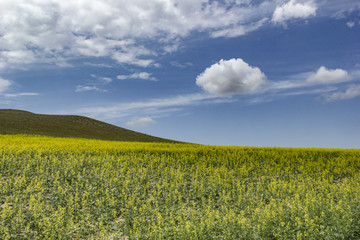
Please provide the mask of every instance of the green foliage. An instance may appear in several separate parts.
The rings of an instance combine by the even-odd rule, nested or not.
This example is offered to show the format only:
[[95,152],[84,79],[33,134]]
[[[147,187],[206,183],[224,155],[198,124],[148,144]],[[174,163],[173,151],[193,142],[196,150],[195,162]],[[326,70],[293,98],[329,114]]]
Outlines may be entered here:
[[80,116],[62,115],[50,115],[36,114],[20,110],[0,109],[0,134],[20,134],[41,135],[59,137],[64,137],[81,138],[107,140],[146,142],[176,142],[171,140],[159,138],[136,132],[89,118]]
[[201,146],[190,144],[121,142],[63,138],[0,135],[0,239],[360,239],[360,150],[229,147]]

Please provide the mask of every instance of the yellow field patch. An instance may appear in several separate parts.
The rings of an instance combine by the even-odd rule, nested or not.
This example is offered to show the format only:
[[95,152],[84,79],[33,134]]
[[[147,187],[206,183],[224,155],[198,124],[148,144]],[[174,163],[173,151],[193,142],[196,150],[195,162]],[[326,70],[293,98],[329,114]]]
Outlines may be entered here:
[[206,146],[191,144],[122,142],[18,135],[0,135],[0,239],[7,239],[356,239],[360,238],[360,150],[229,147]]

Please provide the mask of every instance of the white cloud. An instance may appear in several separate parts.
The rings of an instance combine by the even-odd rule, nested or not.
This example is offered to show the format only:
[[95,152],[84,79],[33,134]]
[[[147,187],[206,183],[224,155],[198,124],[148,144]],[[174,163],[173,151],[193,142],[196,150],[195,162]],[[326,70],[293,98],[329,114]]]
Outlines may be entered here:
[[123,64],[127,64],[134,65],[142,67],[147,67],[156,64],[155,62],[154,64],[154,60],[148,59],[140,59],[140,57],[148,56],[151,55],[155,55],[153,52],[153,54],[148,50],[145,47],[141,46],[133,47],[135,46],[127,46],[126,49],[127,50],[114,52],[111,57],[113,59],[117,61],[118,63]]
[[112,82],[112,78],[106,77],[100,77],[99,80],[103,82],[105,84],[111,83]]
[[75,90],[75,92],[96,91],[99,92],[106,92],[108,91],[104,89],[105,86],[109,84],[113,81],[112,78],[99,76],[95,74],[90,74],[91,77],[96,79],[96,81],[91,81],[86,85],[78,85]]
[[360,96],[360,85],[352,85],[344,92],[338,92],[331,94],[327,95],[324,95],[325,101],[329,102],[348,99],[354,98]]
[[135,73],[128,75],[119,75],[118,74],[117,79],[121,80],[132,79],[139,79],[146,80],[157,81],[157,79],[156,78],[151,76],[153,74],[146,72],[137,72],[139,73]]
[[140,117],[142,118],[137,118],[133,119],[125,124],[128,125],[126,126],[133,128],[141,128],[146,127],[148,126],[156,123],[156,121],[149,117]]
[[271,1],[263,1],[256,3],[249,1],[236,1],[232,0],[220,1],[198,0],[139,0],[135,1],[121,0],[60,0],[0,0],[0,68],[17,67],[33,63],[46,63],[66,66],[66,61],[83,56],[90,57],[106,57],[120,64],[128,64],[145,67],[158,65],[154,59],[157,55],[170,53],[181,48],[182,40],[193,33],[208,33],[214,37],[224,36],[229,37],[241,35],[254,30],[261,26],[262,19],[271,17],[276,5]]
[[268,81],[267,89],[274,90],[284,90],[296,88],[304,87],[309,84],[305,82],[304,79],[300,79],[302,80],[285,80],[273,82],[274,81]]
[[96,86],[86,86],[78,85],[75,90],[75,92],[80,92],[91,91],[106,92],[106,90],[99,88]]
[[2,93],[6,91],[12,84],[9,80],[4,79],[0,77],[0,93]]
[[[59,114],[78,114],[87,116],[106,121],[112,120],[118,121],[120,119],[138,115],[140,111],[144,116],[152,116],[152,118],[160,118],[171,113],[182,111],[186,108],[207,104],[231,103],[240,100],[236,98],[221,98],[224,96],[229,96],[231,93],[216,94],[196,93],[194,94],[180,95],[171,97],[147,99],[142,101],[132,102],[113,103],[96,105],[91,104],[87,107],[83,107],[75,110],[68,110],[64,112],[59,112]],[[253,73],[252,77],[258,76],[261,87],[253,84],[246,85],[246,89],[253,88],[250,93],[241,99],[250,104],[268,102],[281,97],[285,97],[297,95],[314,94],[322,94],[336,91],[338,87],[328,86],[314,88],[315,84],[307,81],[307,79],[312,73],[306,72],[290,76],[288,80],[276,81],[265,81],[265,75],[257,68],[251,67],[240,59],[234,59],[227,61],[222,60],[218,63],[213,65],[209,69],[216,65],[223,66],[222,61],[227,67],[240,65],[243,70],[248,73]],[[346,94],[341,96],[347,96],[354,95],[355,91],[350,89]],[[331,97],[327,95],[329,100],[331,99],[340,98],[340,93]],[[230,70],[230,76],[237,76],[236,70]],[[350,76],[354,77],[359,72],[356,72]],[[237,63],[233,65],[229,63],[233,61]],[[248,75],[246,79],[252,79]],[[247,74],[240,74],[241,77]]]
[[105,68],[113,68],[113,66],[109,64],[99,63],[97,63],[85,62],[84,65],[96,67]]
[[332,87],[329,87],[325,88],[308,89],[298,90],[292,90],[281,92],[271,92],[271,91],[261,95],[252,97],[248,99],[248,103],[252,104],[256,104],[268,102],[271,102],[276,99],[292,96],[305,95],[312,95],[322,93],[327,93],[336,90],[337,88]]
[[318,69],[318,71],[317,72],[312,74],[308,77],[307,82],[311,83],[330,84],[338,83],[347,81],[351,80],[351,78],[347,72],[348,71],[346,71],[342,69],[327,69],[326,67],[322,66]]
[[360,6],[356,1],[352,0],[344,0],[338,1],[326,0],[328,1],[321,3],[321,8],[322,12],[325,11],[327,12],[329,16],[338,20],[341,20],[354,17],[359,10],[360,10]]
[[[37,93],[9,93],[10,88],[13,84],[10,80],[4,79],[0,77],[0,96],[2,96],[6,98],[12,98],[24,96],[35,96],[40,95]],[[10,102],[5,101],[2,103],[6,104]]]
[[307,18],[311,16],[315,16],[316,14],[317,7],[313,5],[311,1],[310,1],[303,3],[298,3],[297,0],[290,0],[289,2],[282,5],[276,8],[273,14],[272,21],[275,23],[283,23],[287,21],[288,20],[295,18]]
[[213,38],[224,37],[230,38],[245,35],[249,32],[254,31],[258,29],[264,25],[268,20],[268,18],[264,18],[257,22],[247,25],[242,25],[224,29],[212,32],[211,35]]
[[93,79],[94,78],[98,80],[98,84],[102,84],[104,85],[108,84],[112,82],[112,78],[106,77],[97,76],[96,74],[92,74],[90,75]]
[[15,97],[28,96],[37,96],[40,94],[36,93],[7,93],[3,95],[6,96],[4,97],[11,98]]
[[214,64],[208,68],[196,78],[196,84],[201,87],[206,91],[212,94],[223,97],[228,96],[250,92],[256,90],[259,86],[265,82],[265,76],[259,68],[250,66],[245,62],[239,58],[238,59],[220,60],[219,63]]
[[351,21],[347,22],[346,25],[350,28],[354,27],[355,26],[355,22]]
[[[26,68],[28,64],[37,63],[56,64],[60,66],[68,66],[67,61],[85,56],[94,58],[101,57],[119,64],[129,64],[144,67],[154,67],[159,65],[155,60],[156,56],[180,50],[184,39],[194,33],[206,33],[211,37],[233,37],[246,34],[267,24],[269,19],[277,23],[281,23],[292,18],[305,18],[316,15],[316,7],[311,0],[290,1],[279,6],[285,0],[262,0],[258,1],[242,0],[226,0],[222,1],[204,0],[139,0],[135,1],[121,0],[17,0],[0,0],[0,69],[11,68]],[[331,6],[330,10],[348,8],[355,4],[350,0],[342,1],[326,1],[321,7],[327,8]],[[107,64],[86,63],[89,65],[103,67],[113,67],[112,62],[106,61]]]
[[300,95],[311,94],[322,94],[325,98],[330,99],[340,95],[336,94],[332,97],[327,93],[336,91],[338,88],[338,86],[334,84],[348,81],[352,79],[357,79],[360,75],[360,71],[353,71],[349,73],[346,71],[341,69],[329,70],[324,67],[320,67],[316,72],[306,72],[300,73],[290,76],[288,76],[286,80],[282,80],[272,81],[271,79],[266,81],[261,87],[261,91],[257,91],[255,95],[250,96],[250,103],[255,103],[268,102],[280,97],[284,97]]
[[171,61],[170,64],[175,67],[184,68],[186,68],[192,66],[194,65],[190,62],[182,63],[175,61]]
[[148,99],[144,101],[133,102],[123,103],[112,103],[107,105],[86,107],[73,111],[60,112],[59,114],[67,114],[71,113],[84,115],[98,119],[106,120],[113,119],[118,119],[124,117],[132,116],[136,115],[140,112],[145,115],[153,116],[160,114],[165,114],[170,112],[179,111],[186,106],[195,106],[200,104],[219,103],[227,102],[228,99],[220,99],[215,96],[213,96],[206,94],[188,94],[165,98]]

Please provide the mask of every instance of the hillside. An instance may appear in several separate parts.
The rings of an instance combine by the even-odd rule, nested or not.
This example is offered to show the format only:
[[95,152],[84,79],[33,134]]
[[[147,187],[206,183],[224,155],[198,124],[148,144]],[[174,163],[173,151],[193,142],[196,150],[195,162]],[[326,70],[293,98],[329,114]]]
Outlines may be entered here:
[[22,134],[41,135],[59,137],[66,137],[83,138],[107,140],[126,141],[149,142],[173,142],[175,141],[160,138],[144,134],[119,127],[100,121],[86,117],[71,115],[53,115],[35,114],[27,111],[6,109],[0,109],[0,134]]

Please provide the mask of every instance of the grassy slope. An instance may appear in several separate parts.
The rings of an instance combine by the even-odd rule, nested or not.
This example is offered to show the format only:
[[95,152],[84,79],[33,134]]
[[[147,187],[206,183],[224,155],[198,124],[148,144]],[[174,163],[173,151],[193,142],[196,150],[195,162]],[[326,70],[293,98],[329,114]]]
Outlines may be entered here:
[[0,109],[0,134],[21,134],[42,135],[58,137],[67,137],[84,138],[108,140],[127,141],[150,142],[173,142],[172,140],[164,139],[136,132],[86,117],[69,115],[51,115],[35,114],[27,111],[4,109]]

